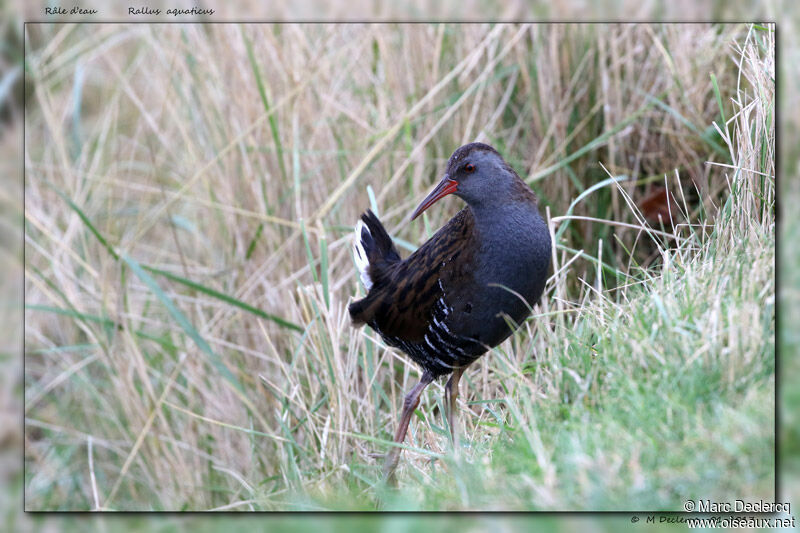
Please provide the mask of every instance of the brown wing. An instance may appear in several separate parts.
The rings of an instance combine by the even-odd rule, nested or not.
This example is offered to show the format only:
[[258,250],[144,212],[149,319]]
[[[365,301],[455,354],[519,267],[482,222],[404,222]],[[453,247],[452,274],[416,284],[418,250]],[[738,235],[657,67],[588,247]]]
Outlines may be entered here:
[[362,301],[364,305],[361,318],[384,335],[408,341],[422,341],[431,318],[434,307],[440,300],[446,303],[446,295],[457,280],[462,285],[465,280],[457,278],[471,277],[472,254],[475,250],[474,220],[469,209],[464,209],[455,216],[421,247],[405,260],[395,264],[383,283],[379,286],[374,286],[367,297]]

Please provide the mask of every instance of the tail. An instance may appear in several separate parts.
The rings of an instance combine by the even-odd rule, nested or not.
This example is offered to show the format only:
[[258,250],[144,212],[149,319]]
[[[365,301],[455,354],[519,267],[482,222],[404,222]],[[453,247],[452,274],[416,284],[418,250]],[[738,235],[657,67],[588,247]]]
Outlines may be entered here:
[[[401,260],[400,256],[389,235],[377,217],[371,210],[367,210],[361,217],[355,228],[354,251],[355,262],[362,282],[369,292],[376,284],[380,284],[393,264]],[[363,316],[366,308],[370,306],[371,301],[369,295],[363,299],[352,303],[348,308],[352,319],[358,324],[368,321],[367,317]]]

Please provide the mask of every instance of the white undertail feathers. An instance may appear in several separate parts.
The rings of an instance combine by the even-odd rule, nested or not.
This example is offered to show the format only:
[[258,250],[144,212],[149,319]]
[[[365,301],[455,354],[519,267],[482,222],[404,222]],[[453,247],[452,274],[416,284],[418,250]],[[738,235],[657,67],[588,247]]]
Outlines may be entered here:
[[373,284],[368,272],[369,266],[369,260],[362,241],[365,232],[368,237],[370,234],[369,230],[360,218],[355,226],[354,247],[353,245],[355,263],[360,275],[360,279],[368,292]]

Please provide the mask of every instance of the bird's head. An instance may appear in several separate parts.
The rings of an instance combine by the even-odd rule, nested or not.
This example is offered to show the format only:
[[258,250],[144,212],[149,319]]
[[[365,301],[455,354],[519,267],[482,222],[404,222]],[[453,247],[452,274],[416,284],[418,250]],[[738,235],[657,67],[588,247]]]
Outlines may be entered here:
[[444,177],[419,205],[412,214],[411,221],[416,218],[429,207],[445,196],[453,193],[472,206],[476,207],[511,195],[518,177],[494,148],[486,144],[476,142],[465,145],[457,149],[450,157]]

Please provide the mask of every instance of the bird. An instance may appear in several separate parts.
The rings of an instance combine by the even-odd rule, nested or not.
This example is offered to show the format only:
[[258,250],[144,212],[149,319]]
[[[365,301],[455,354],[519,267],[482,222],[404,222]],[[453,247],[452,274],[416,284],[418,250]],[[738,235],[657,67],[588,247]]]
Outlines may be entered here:
[[458,447],[455,419],[459,380],[467,367],[485,353],[505,340],[530,314],[543,293],[550,265],[551,239],[548,227],[539,211],[537,196],[493,146],[474,141],[456,149],[448,160],[444,176],[411,214],[412,221],[445,196],[456,195],[467,205],[406,259],[402,259],[390,236],[376,215],[369,209],[362,214],[355,227],[353,254],[359,276],[367,292],[366,296],[349,304],[348,309],[354,327],[369,325],[387,345],[405,353],[422,369],[421,379],[405,396],[393,446],[385,456],[383,475],[392,480],[412,414],[417,407],[423,390],[434,380],[450,375],[445,387],[444,405],[453,446]]

